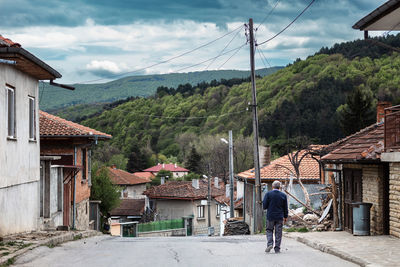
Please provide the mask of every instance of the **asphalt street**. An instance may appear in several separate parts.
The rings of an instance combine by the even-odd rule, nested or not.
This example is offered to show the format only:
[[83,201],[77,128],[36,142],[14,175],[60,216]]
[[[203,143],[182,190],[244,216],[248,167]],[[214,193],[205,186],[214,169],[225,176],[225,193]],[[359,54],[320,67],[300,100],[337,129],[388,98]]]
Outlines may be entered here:
[[66,243],[53,248],[43,246],[32,250],[17,259],[15,266],[42,267],[46,266],[57,267],[71,266],[75,267],[128,266],[255,266],[294,266],[299,267],[304,266],[343,267],[356,265],[331,255],[310,248],[292,239],[284,238],[282,244],[280,254],[263,252],[266,245],[265,236],[252,236],[214,237],[165,237],[143,238],[126,238],[106,236],[99,236]]

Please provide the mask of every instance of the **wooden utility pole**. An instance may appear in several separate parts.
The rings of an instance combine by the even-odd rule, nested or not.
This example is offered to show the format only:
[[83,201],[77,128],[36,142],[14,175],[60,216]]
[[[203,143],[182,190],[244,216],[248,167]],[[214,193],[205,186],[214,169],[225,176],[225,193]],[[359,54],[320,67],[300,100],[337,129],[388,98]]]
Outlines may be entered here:
[[229,166],[230,186],[230,217],[234,218],[234,176],[233,157],[233,141],[232,130],[230,130],[229,133]]
[[259,147],[258,140],[259,142],[258,129],[258,123],[257,104],[256,95],[255,72],[255,64],[254,59],[255,45],[254,41],[253,20],[250,18],[249,20],[250,56],[251,79],[252,89],[252,96],[253,118],[253,124],[254,146],[254,156],[255,178],[255,202],[253,214],[254,230],[256,232],[260,232],[262,229],[262,217],[263,215],[261,203],[261,181],[260,177],[259,154]]

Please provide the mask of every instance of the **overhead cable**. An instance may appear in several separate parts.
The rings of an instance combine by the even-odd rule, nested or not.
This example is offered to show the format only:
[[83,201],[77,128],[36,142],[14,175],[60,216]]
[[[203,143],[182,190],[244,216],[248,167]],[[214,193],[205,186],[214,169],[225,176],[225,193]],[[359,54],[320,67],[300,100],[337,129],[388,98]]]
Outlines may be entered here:
[[263,24],[272,13],[279,3],[280,1],[281,0],[277,0],[274,6],[273,7],[264,18],[260,24],[255,28],[255,31],[257,31],[259,27]]
[[307,9],[316,1],[314,0],[312,0],[295,18],[289,24],[276,34],[270,38],[260,43],[256,44],[256,46],[262,45],[272,40],[278,36],[282,33],[294,23],[300,16],[304,14]]
[[[231,34],[235,32],[244,26],[245,25],[242,25],[215,39],[197,47],[185,52],[178,55],[172,57],[166,60],[158,62],[142,68],[127,72],[119,74],[114,75],[113,78],[115,78],[134,73],[142,71],[159,65],[164,64],[171,61],[189,54],[207,46],[225,37],[226,36]],[[75,84],[77,84],[89,83],[110,79],[108,78],[100,78],[98,79],[83,81]]]

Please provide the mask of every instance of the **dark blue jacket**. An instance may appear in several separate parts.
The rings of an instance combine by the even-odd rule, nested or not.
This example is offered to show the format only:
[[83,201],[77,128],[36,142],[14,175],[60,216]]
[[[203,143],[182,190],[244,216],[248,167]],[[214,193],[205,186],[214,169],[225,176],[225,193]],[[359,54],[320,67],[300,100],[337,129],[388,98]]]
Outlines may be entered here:
[[273,190],[268,192],[265,196],[263,200],[263,209],[267,209],[267,220],[272,221],[278,221],[288,217],[288,213],[287,196],[282,192],[278,190]]

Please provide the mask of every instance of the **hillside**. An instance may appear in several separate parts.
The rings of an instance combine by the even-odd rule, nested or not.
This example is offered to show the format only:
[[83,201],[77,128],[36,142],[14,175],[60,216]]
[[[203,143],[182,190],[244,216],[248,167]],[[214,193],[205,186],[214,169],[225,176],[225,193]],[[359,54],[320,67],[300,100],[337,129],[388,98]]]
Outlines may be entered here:
[[[388,99],[397,102],[400,96],[399,85],[400,75],[400,56],[395,52],[393,55],[385,55],[373,60],[367,57],[350,60],[339,54],[328,55],[322,54],[312,56],[305,60],[299,60],[278,72],[257,80],[260,136],[267,139],[275,152],[284,153],[283,145],[296,136],[307,136],[316,143],[325,144],[332,142],[343,136],[339,127],[336,109],[345,102],[346,96],[356,88],[360,88],[366,92],[373,94],[374,98]],[[185,97],[181,93],[157,97],[134,99],[83,122],[82,123],[113,135],[112,145],[122,150],[125,156],[129,154],[133,144],[150,147],[155,151],[170,156],[180,156],[180,149],[176,141],[177,136],[183,133],[193,133],[197,135],[225,133],[232,128],[235,135],[242,134],[246,136],[252,134],[251,112],[245,110],[251,98],[249,82],[229,87],[221,85],[207,88],[203,94],[196,94]]]
[[[74,92],[45,84],[43,88],[40,86],[40,109],[49,111],[78,104],[109,102],[136,96],[146,97],[154,94],[158,86],[176,87],[180,84],[184,84],[188,83],[194,85],[203,82],[208,82],[215,80],[237,78],[244,78],[249,76],[249,71],[227,70],[221,70],[217,71],[207,71],[184,73],[179,73],[152,75],[130,76],[106,83],[96,84],[73,84],[76,88]],[[265,76],[275,72],[283,67],[273,67],[256,70],[256,75]]]

